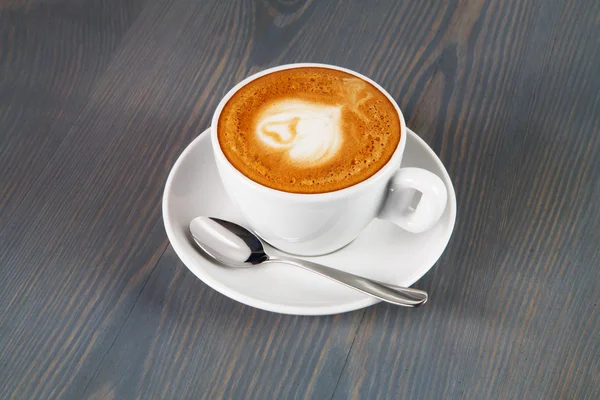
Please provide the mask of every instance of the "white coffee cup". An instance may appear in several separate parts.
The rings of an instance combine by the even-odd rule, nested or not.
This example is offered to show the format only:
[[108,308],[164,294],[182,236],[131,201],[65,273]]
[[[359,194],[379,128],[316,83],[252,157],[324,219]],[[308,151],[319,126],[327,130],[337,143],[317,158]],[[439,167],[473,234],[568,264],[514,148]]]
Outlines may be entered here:
[[[218,105],[212,120],[211,139],[218,171],[226,192],[245,218],[251,229],[272,246],[289,253],[307,256],[326,254],[339,249],[352,242],[374,218],[389,220],[409,232],[418,233],[428,230],[439,220],[446,206],[448,190],[440,178],[427,170],[416,168],[405,168],[399,169],[406,143],[407,130],[404,118],[395,100],[379,85],[365,76],[347,69],[331,65],[308,63],[284,65],[265,70],[245,79],[228,92]],[[243,86],[260,77],[281,70],[304,67],[316,67],[333,69],[351,74],[371,84],[383,93],[396,108],[401,124],[401,135],[399,143],[390,160],[371,177],[355,185],[336,191],[317,194],[297,194],[280,191],[260,185],[239,172],[225,157],[218,139],[218,121],[225,104]],[[415,209],[410,206],[416,191],[423,193]]]

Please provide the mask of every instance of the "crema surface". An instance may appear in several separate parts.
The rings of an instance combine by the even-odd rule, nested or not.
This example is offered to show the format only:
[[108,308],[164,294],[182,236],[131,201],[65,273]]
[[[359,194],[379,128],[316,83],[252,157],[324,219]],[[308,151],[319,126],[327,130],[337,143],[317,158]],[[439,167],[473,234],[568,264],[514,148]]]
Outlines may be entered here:
[[400,120],[395,108],[383,93],[366,81],[341,71],[324,68],[305,67],[278,71],[256,79],[239,90],[225,105],[218,122],[218,137],[221,148],[231,164],[247,177],[260,184],[278,190],[295,193],[325,193],[349,187],[370,177],[388,162],[397,147],[401,134]]

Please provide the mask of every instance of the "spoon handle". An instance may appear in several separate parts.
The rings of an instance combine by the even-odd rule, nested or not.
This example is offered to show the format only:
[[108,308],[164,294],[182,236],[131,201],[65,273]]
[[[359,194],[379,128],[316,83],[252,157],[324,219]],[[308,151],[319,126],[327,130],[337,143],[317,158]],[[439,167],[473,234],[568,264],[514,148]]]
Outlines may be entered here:
[[340,283],[348,287],[386,302],[406,307],[418,307],[426,303],[428,296],[427,292],[421,290],[401,287],[380,282],[359,276],[309,261],[296,259],[278,258],[272,258],[268,262],[282,262],[291,265],[303,268]]

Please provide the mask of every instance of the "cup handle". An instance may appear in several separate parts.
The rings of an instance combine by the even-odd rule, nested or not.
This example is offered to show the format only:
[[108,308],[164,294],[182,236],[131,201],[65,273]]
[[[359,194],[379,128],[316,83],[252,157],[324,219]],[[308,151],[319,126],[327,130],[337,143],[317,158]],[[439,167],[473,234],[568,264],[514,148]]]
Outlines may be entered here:
[[[379,214],[379,218],[388,220],[408,231],[414,233],[421,233],[431,228],[440,218],[445,209],[447,201],[447,189],[441,178],[429,171],[418,168],[411,167],[399,169],[389,182],[387,197]],[[421,199],[415,207],[410,206],[416,193],[421,192]]]

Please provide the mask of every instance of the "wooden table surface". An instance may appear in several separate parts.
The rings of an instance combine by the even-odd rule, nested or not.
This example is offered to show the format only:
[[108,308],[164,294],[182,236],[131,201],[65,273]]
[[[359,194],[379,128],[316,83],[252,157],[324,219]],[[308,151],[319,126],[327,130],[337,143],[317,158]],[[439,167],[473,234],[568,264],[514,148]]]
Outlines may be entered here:
[[[103,0],[0,0],[0,397],[19,399],[91,398],[380,399],[599,399],[600,391],[600,3],[596,0],[343,1]],[[447,167],[457,192],[458,214],[454,236],[438,264],[414,286],[430,291],[431,301],[423,308],[412,310],[381,304],[354,312],[328,317],[299,317],[274,314],[244,306],[210,289],[184,267],[167,241],[161,215],[161,197],[168,172],[183,149],[206,128],[217,103],[230,87],[251,73],[279,64],[304,61],[325,62],[354,69],[381,83],[399,103],[411,128],[429,143]]]

